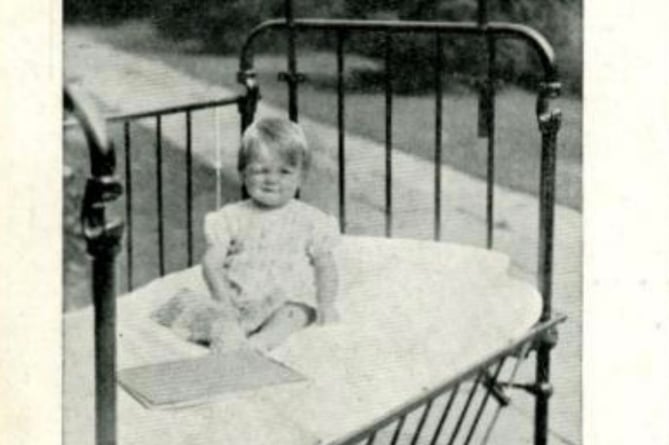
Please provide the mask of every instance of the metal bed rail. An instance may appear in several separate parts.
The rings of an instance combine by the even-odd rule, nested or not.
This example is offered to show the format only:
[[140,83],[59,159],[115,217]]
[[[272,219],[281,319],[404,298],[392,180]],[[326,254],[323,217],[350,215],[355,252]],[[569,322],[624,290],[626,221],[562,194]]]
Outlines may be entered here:
[[[520,363],[544,340],[552,342],[556,340],[557,325],[567,320],[565,315],[556,315],[552,320],[538,323],[527,333],[504,348],[484,358],[458,375],[391,410],[365,427],[350,433],[330,445],[351,445],[360,443],[380,445],[385,443],[396,444],[401,436],[405,444],[410,436],[410,445],[422,444],[453,443],[470,444],[481,425],[481,421],[491,398],[498,404],[493,409],[492,420],[488,425],[479,443],[487,443],[501,408],[511,404],[511,399],[505,392],[505,388],[522,389],[534,395],[541,390],[537,382],[516,384],[515,380]],[[505,378],[503,371],[508,360],[515,360],[510,372]],[[407,418],[417,415],[412,430],[407,429]],[[464,393],[465,399],[460,401],[459,412],[454,409],[459,393]],[[383,429],[387,432],[382,439],[380,433]],[[430,432],[425,428],[428,424],[432,427]],[[448,442],[440,440],[449,437]],[[477,398],[478,391],[482,391],[481,395]],[[437,399],[442,399],[442,403],[437,403]],[[472,408],[474,415],[469,415]],[[451,429],[444,429],[447,424]]]
[[[183,210],[185,218],[186,254],[186,265],[190,267],[196,260],[194,237],[195,233],[194,222],[196,218],[193,206],[194,199],[193,170],[194,165],[193,144],[194,138],[193,127],[194,113],[202,111],[209,111],[234,106],[240,107],[246,98],[242,96],[233,96],[208,101],[187,103],[181,105],[144,110],[139,112],[111,114],[104,117],[111,133],[114,126],[120,126],[121,136],[116,142],[122,147],[119,154],[123,157],[125,211],[124,216],[126,229],[125,234],[125,268],[126,290],[130,291],[146,280],[137,281],[134,276],[135,236],[133,213],[133,197],[135,180],[131,166],[134,150],[139,149],[147,152],[152,149],[155,162],[154,174],[156,187],[155,194],[155,227],[157,234],[157,252],[158,276],[163,276],[169,271],[166,265],[169,254],[165,246],[165,211],[163,186],[166,180],[164,169],[164,155],[166,144],[164,132],[164,122],[167,117],[182,117],[184,132],[182,136],[185,154],[185,197]],[[152,145],[139,147],[133,144],[133,132],[141,120],[143,128],[149,128],[153,133]],[[80,124],[75,120],[69,120],[65,122],[66,129]]]
[[[92,98],[77,85],[66,85],[64,89],[64,107],[74,118],[65,122],[66,128],[79,125],[83,131],[89,152],[90,162],[90,176],[87,181],[81,211],[81,220],[88,253],[92,259],[92,284],[94,319],[95,381],[95,437],[97,445],[113,445],[117,444],[116,331],[116,305],[117,287],[116,258],[121,250],[124,231],[126,235],[128,291],[133,288],[133,208],[132,204],[133,182],[131,164],[132,141],[131,134],[131,123],[141,119],[155,119],[156,192],[157,212],[156,218],[159,237],[159,253],[160,275],[165,274],[165,251],[164,246],[162,192],[163,175],[162,154],[163,149],[162,118],[168,115],[183,114],[185,121],[186,172],[187,176],[186,206],[188,265],[193,265],[193,205],[192,168],[193,164],[192,141],[192,112],[241,103],[239,97],[189,104],[134,113],[102,116]],[[109,124],[118,123],[122,124],[125,170],[125,221],[114,217],[112,206],[122,197],[124,188],[118,176],[115,146],[110,135]]]

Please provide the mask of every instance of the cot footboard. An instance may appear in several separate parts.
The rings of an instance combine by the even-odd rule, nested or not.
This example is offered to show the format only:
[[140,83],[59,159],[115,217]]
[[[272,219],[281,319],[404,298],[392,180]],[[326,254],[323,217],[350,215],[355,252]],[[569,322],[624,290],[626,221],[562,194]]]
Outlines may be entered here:
[[550,320],[538,323],[521,338],[478,362],[455,377],[391,410],[387,414],[368,425],[337,440],[331,445],[374,444],[387,444],[406,443],[411,445],[444,443],[453,444],[488,443],[502,408],[512,403],[506,389],[522,389],[534,396],[546,393],[546,385],[538,382],[516,383],[518,368],[529,354],[545,344],[555,344],[558,324],[566,320],[565,315],[557,315]]

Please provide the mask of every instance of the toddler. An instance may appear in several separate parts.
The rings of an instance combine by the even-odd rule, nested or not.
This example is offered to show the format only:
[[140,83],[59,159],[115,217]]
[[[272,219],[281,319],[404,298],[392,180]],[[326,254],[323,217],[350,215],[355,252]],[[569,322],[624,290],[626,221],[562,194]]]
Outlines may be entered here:
[[297,124],[282,119],[266,118],[253,123],[244,133],[238,159],[238,168],[248,199],[226,205],[219,210],[206,215],[204,226],[207,249],[202,261],[203,273],[212,296],[199,295],[187,290],[181,292],[152,314],[155,321],[173,329],[188,340],[210,345],[213,351],[222,352],[250,346],[264,350],[272,349],[293,333],[316,321],[321,324],[335,321],[339,318],[334,304],[337,291],[337,271],[332,252],[340,238],[336,219],[295,198],[309,164],[309,155],[304,134]]

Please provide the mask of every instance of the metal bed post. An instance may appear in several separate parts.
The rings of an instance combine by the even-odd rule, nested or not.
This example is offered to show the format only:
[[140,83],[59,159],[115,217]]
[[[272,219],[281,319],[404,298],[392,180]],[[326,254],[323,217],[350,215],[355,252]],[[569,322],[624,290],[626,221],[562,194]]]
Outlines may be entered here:
[[94,105],[84,93],[75,86],[66,86],[64,93],[64,104],[81,122],[89,148],[91,175],[87,182],[84,195],[81,215],[84,235],[87,242],[87,250],[93,260],[93,289],[95,352],[95,436],[97,445],[116,445],[116,382],[115,378],[116,366],[116,291],[115,258],[119,251],[124,226],[120,219],[108,220],[107,207],[122,195],[122,185],[115,176],[116,160],[113,146],[107,137],[105,120],[97,114]]
[[[240,68],[237,74],[237,81],[245,87],[245,94],[239,96],[237,100],[238,108],[241,123],[240,134],[243,134],[245,130],[253,121],[261,95],[260,94],[255,71],[253,67],[253,59],[252,48],[248,40],[242,47],[240,58]],[[248,198],[248,194],[243,184],[240,187],[240,195],[242,199]]]
[[485,60],[487,71],[485,80],[479,82],[479,136],[487,139],[486,195],[486,247],[491,250],[494,240],[494,186],[495,164],[495,84],[496,42],[494,34],[486,32],[489,22],[487,0],[478,0],[478,9],[477,24],[483,32],[485,40],[484,44],[487,56]]
[[[555,191],[555,179],[557,134],[561,121],[561,111],[556,109],[551,111],[549,102],[551,98],[558,97],[560,90],[560,83],[547,81],[541,85],[536,108],[538,123],[542,138],[541,159],[540,206],[540,216],[539,273],[539,286],[543,299],[543,304],[540,322],[548,320],[552,317],[552,284],[553,242]],[[536,379],[533,391],[536,397],[535,416],[535,445],[543,445],[547,444],[548,428],[548,402],[553,390],[550,380],[550,352],[557,342],[557,330],[553,328],[540,338],[537,347]]]
[[253,59],[254,57],[250,40],[249,38],[243,45],[240,54],[240,67],[237,76],[237,82],[243,85],[245,89],[245,94],[239,96],[237,100],[238,108],[241,119],[241,134],[252,123],[257,109],[257,105],[260,99],[259,87],[257,82],[255,70],[253,66]]
[[345,124],[345,104],[344,95],[345,91],[344,82],[344,40],[346,36],[344,31],[337,31],[336,57],[337,67],[337,116],[338,138],[338,183],[339,215],[340,229],[342,233],[346,233],[346,183],[345,185],[346,171],[345,134],[344,132]]
[[297,66],[295,46],[296,37],[293,8],[293,0],[285,0],[284,5],[284,9],[287,26],[287,72],[279,73],[279,80],[283,80],[287,82],[288,88],[288,108],[290,121],[298,122],[298,100],[297,91],[298,83],[304,80],[304,76],[297,72]]

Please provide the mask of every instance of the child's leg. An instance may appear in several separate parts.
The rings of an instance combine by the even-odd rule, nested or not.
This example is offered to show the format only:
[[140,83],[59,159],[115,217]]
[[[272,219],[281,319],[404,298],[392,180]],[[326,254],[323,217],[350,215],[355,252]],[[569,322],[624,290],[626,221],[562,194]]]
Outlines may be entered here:
[[274,312],[249,339],[253,345],[263,350],[270,350],[281,344],[284,341],[293,333],[298,331],[310,324],[315,320],[316,316],[315,310],[304,304],[288,302]]

